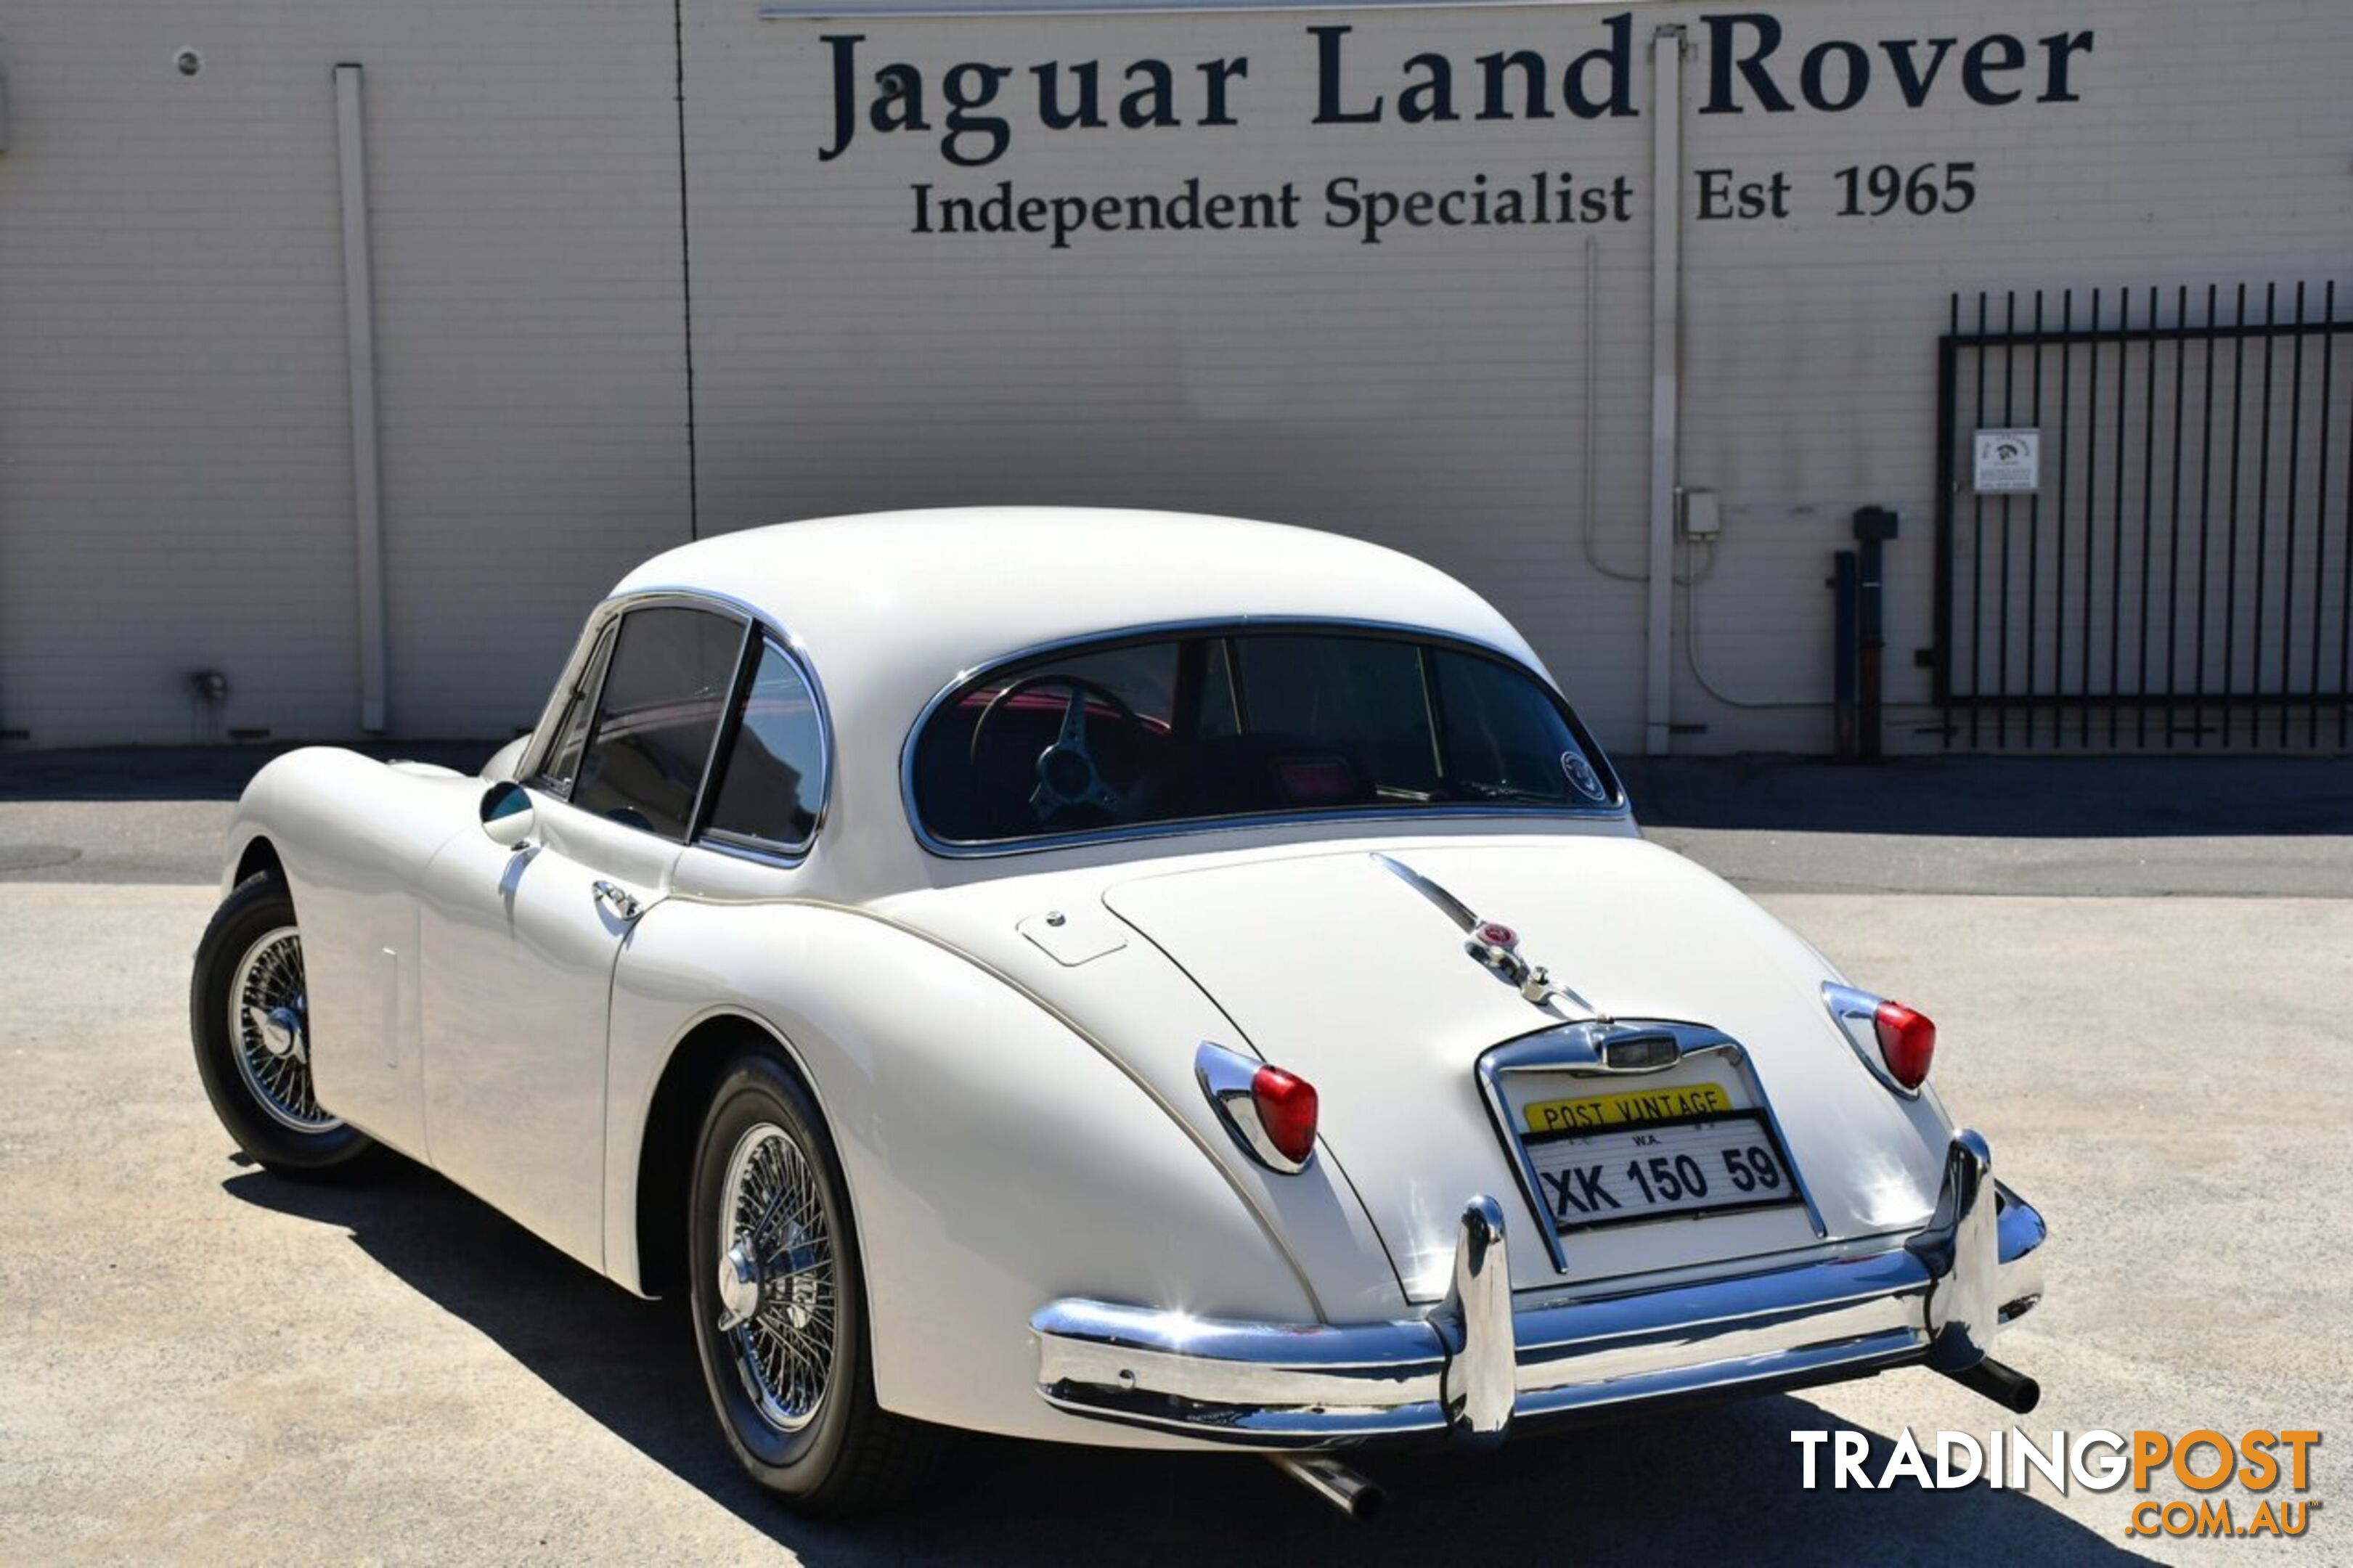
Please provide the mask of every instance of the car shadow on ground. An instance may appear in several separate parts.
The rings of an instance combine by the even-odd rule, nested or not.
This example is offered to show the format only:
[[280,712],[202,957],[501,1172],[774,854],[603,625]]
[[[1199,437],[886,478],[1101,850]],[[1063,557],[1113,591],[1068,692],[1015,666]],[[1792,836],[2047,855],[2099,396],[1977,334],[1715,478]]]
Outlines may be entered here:
[[[1497,1560],[1697,1560],[1943,1562],[2137,1560],[2033,1499],[2006,1491],[1801,1491],[1790,1430],[1846,1426],[1799,1397],[1772,1397],[1518,1442],[1492,1454],[1386,1455],[1363,1461],[1388,1490],[1388,1507],[1373,1523],[1352,1523],[1256,1458],[1134,1455],[950,1434],[933,1483],[894,1513],[849,1525],[810,1523],[784,1511],[741,1476],[712,1424],[682,1307],[638,1300],[593,1275],[454,1185],[411,1163],[393,1162],[367,1185],[303,1184],[252,1169],[223,1183],[228,1194],[268,1210],[344,1229],[366,1254],[421,1294],[471,1325],[577,1408],[688,1485],[812,1563],[1300,1560],[1344,1551],[1352,1561],[1430,1563],[1472,1552]],[[1875,1474],[1889,1440],[1870,1433]]]

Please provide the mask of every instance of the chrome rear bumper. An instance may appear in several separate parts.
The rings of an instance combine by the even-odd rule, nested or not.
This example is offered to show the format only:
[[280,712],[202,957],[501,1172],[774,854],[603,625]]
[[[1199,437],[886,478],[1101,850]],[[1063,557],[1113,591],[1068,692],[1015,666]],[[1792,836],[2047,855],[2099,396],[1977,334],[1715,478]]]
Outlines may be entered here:
[[1983,1361],[1996,1329],[2040,1300],[2044,1223],[2033,1209],[1993,1182],[1986,1142],[1974,1131],[1957,1131],[1948,1149],[1938,1207],[1926,1226],[1887,1250],[1618,1296],[1516,1306],[1511,1293],[1501,1205],[1483,1195],[1465,1205],[1449,1299],[1426,1318],[1345,1326],[1203,1320],[1165,1310],[1066,1298],[1048,1304],[1030,1320],[1040,1350],[1039,1394],[1067,1413],[1263,1447],[1314,1447],[1439,1432],[1473,1442],[1498,1441],[1513,1423],[1597,1408],[1854,1376],[1912,1363],[1958,1374]]

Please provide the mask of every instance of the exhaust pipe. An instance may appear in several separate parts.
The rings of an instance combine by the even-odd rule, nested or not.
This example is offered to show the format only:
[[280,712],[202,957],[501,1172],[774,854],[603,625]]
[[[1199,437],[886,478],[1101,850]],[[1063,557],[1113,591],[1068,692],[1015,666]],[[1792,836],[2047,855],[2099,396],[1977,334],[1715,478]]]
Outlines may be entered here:
[[1275,1468],[1356,1521],[1369,1521],[1377,1514],[1386,1500],[1382,1489],[1367,1476],[1323,1453],[1271,1453],[1266,1456]]
[[2021,1416],[2035,1410],[2040,1399],[2039,1383],[2033,1378],[1989,1357],[1966,1369],[1946,1372],[1945,1376]]

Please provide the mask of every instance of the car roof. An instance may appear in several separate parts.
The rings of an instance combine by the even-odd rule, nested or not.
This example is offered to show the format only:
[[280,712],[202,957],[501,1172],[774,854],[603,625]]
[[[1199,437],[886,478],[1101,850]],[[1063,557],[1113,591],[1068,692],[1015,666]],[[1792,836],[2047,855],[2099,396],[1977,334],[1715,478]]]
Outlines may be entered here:
[[[918,845],[902,804],[902,765],[913,725],[934,698],[979,668],[1039,647],[1155,626],[1296,619],[1368,622],[1427,629],[1492,648],[1551,679],[1517,632],[1477,595],[1433,567],[1375,544],[1301,528],[1220,518],[1100,509],[981,508],[892,513],[794,522],[715,536],[656,556],[621,581],[616,595],[672,592],[721,596],[745,606],[786,634],[818,682],[831,731],[827,816],[807,868],[815,894],[862,901],[966,875]],[[1166,853],[1166,847],[1111,846],[1060,854],[1124,856]]]
[[1353,620],[1428,628],[1493,647],[1541,670],[1520,634],[1481,597],[1434,567],[1378,545],[1300,527],[1226,518],[1110,509],[997,507],[895,512],[790,522],[714,536],[655,556],[624,578],[616,594],[678,590],[729,597],[752,608],[790,636],[839,710],[852,700],[897,706],[902,727],[927,699],[962,673],[1037,646],[1149,626],[1261,618]]

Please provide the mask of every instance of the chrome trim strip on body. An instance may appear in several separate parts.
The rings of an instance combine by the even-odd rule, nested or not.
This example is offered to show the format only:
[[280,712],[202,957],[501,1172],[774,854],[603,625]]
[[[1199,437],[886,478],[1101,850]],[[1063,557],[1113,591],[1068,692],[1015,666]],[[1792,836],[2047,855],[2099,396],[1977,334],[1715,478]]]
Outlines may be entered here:
[[[1597,1019],[1573,1023],[1525,1036],[1487,1051],[1474,1068],[1495,1131],[1511,1160],[1531,1213],[1541,1217],[1549,1212],[1532,1156],[1513,1121],[1501,1080],[1509,1074],[1548,1073],[1608,1079],[1661,1072],[1694,1058],[1721,1054],[1738,1071],[1790,1174],[1816,1237],[1827,1237],[1829,1231],[1747,1051],[1732,1037],[1706,1026],[1655,1019]],[[1610,1046],[1620,1039],[1663,1035],[1674,1040],[1675,1058],[1652,1066],[1630,1068],[1612,1067],[1608,1059]],[[1539,1227],[1556,1271],[1566,1273],[1568,1266],[1564,1240],[1552,1226]]]
[[1450,1432],[1466,1442],[1497,1441],[1517,1421],[1750,1385],[1854,1376],[1901,1364],[1981,1358],[1997,1322],[1972,1317],[1983,1301],[2031,1304],[2042,1295],[2042,1216],[1992,1180],[1983,1139],[1967,1131],[1954,1135],[1937,1220],[1905,1243],[1877,1254],[1824,1259],[1694,1284],[1582,1299],[1556,1297],[1516,1307],[1509,1294],[1500,1205],[1484,1196],[1466,1206],[1458,1234],[1454,1288],[1445,1303],[1422,1319],[1345,1326],[1231,1321],[1083,1300],[1051,1301],[1033,1317],[1042,1398],[1070,1414],[1261,1447],[1327,1447],[1374,1438]]
[[[1306,824],[1504,819],[1540,823],[1630,820],[1631,804],[1613,766],[1559,689],[1547,676],[1505,647],[1461,634],[1405,623],[1334,616],[1241,616],[1146,624],[1046,641],[1021,648],[959,672],[924,705],[902,741],[899,770],[902,809],[912,833],[926,852],[945,858],[981,858],[1039,853],[1110,843],[1185,837]],[[1266,813],[1115,826],[1064,834],[973,842],[940,839],[924,824],[913,795],[916,744],[934,714],[951,700],[989,676],[1035,658],[1082,648],[1110,647],[1220,631],[1234,635],[1319,630],[1426,640],[1500,660],[1527,677],[1554,700],[1577,743],[1609,788],[1615,804],[1601,808],[1468,803]]]

